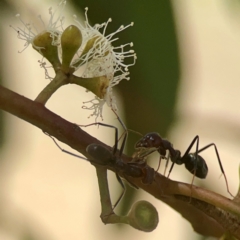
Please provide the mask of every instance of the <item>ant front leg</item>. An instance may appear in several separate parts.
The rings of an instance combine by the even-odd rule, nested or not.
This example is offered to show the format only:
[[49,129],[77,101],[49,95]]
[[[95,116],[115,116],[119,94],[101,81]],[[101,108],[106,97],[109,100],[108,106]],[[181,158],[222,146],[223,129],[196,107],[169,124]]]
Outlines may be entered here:
[[[164,172],[164,177],[166,175],[166,171],[169,163],[170,158],[169,151],[166,159],[166,162]],[[159,165],[160,167],[160,164]]]
[[157,173],[159,169],[161,164],[161,160],[164,159],[166,160],[165,168],[164,172],[164,176],[165,176],[167,165],[168,167],[169,158],[169,154],[167,157],[160,155],[159,157],[159,161],[158,166],[156,170]]

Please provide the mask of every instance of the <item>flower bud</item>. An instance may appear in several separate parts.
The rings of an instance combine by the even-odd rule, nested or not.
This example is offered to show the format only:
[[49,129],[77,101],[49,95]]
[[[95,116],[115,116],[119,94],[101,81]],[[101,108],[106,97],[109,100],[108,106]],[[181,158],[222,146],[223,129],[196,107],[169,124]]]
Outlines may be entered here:
[[130,225],[135,228],[142,231],[149,232],[154,230],[157,226],[159,221],[158,214],[158,213],[155,207],[150,203],[146,201],[139,201],[135,203],[134,203],[128,214],[128,220]]
[[[93,51],[93,47],[95,43],[95,42],[99,41],[100,37],[98,36],[96,36],[88,40],[84,48],[78,61],[74,63],[74,67],[76,67],[80,66],[83,62],[87,60],[89,63],[92,60],[94,52]],[[88,54],[91,49],[91,53],[87,56],[89,57],[83,57]]]
[[75,54],[81,45],[82,43],[82,34],[80,30],[76,26],[72,25],[71,25],[65,29],[61,36],[62,57],[62,69],[64,72],[68,72],[70,64]]
[[60,62],[58,56],[58,51],[57,46],[53,45],[54,37],[50,32],[45,31],[39,34],[34,38],[32,46],[36,50],[43,56],[55,67],[58,65],[60,65]]
[[75,78],[72,83],[74,83],[85,88],[89,91],[93,92],[95,95],[101,99],[103,99],[105,96],[107,92],[107,88],[109,87],[109,79],[105,76],[99,76],[101,77],[87,78]]

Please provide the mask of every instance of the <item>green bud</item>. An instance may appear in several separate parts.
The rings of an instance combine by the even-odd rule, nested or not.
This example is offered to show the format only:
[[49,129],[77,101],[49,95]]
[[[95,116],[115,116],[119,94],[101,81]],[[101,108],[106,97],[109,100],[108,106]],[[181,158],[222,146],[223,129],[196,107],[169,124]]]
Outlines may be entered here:
[[95,37],[91,38],[93,39],[88,40],[88,42],[87,42],[83,51],[81,55],[82,56],[86,54],[93,46],[96,41],[101,37],[97,36]]
[[80,47],[82,43],[82,34],[80,30],[76,26],[72,25],[70,25],[70,26],[66,28],[62,34],[61,38],[62,56],[62,70],[65,72],[69,72],[69,67],[72,60],[75,54]]
[[50,32],[46,32],[46,31],[39,34],[34,38],[32,46],[36,50],[43,56],[52,64],[54,68],[60,65],[60,62],[58,56],[58,50],[56,45],[55,47],[52,43],[54,39]]
[[[101,37],[99,36],[95,36],[97,37],[94,37],[89,40],[88,41],[85,46],[81,54],[81,56],[83,56],[89,52],[93,47],[95,43],[95,42],[99,41]],[[74,64],[75,67],[77,67],[84,61],[84,57],[83,59],[81,59]],[[88,61],[88,62],[92,60],[92,56],[89,56]],[[105,57],[108,53],[108,50],[105,54]]]
[[87,90],[92,92],[101,99],[103,99],[106,93],[106,91],[109,85],[109,79],[105,76],[99,76],[101,77],[87,78],[83,78],[75,77],[72,81],[71,83],[73,83],[83,87],[87,89]]
[[[81,56],[84,56],[86,54],[93,48],[94,44],[96,44],[95,47],[97,49],[101,47],[101,44],[97,42],[99,42],[101,38],[100,36],[95,36],[97,37],[94,37],[88,40],[81,54]],[[78,67],[84,60],[84,58],[79,60],[75,63],[74,62],[74,67]],[[107,56],[109,53],[109,51],[106,51],[103,55],[103,57]],[[89,56],[88,61],[89,63],[92,59],[92,56]]]
[[149,232],[154,230],[157,226],[159,221],[158,214],[158,213],[155,207],[150,203],[146,201],[139,201],[135,203],[134,203],[128,214],[128,220],[130,225],[135,228],[142,231]]

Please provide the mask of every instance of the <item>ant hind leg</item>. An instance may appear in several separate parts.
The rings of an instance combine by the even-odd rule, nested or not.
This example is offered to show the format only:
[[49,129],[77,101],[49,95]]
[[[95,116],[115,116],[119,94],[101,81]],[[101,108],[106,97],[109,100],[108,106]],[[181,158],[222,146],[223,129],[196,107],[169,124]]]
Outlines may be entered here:
[[90,160],[86,158],[71,152],[64,149],[58,144],[54,137],[53,137],[49,134],[47,132],[43,132],[44,134],[51,138],[57,147],[63,152],[78,158],[80,158],[87,161],[91,161]]
[[122,180],[116,172],[116,177],[122,188],[123,189],[122,192],[116,202],[113,206],[113,210],[114,210],[124,195],[126,191],[126,188]]
[[220,159],[219,153],[217,148],[215,144],[213,143],[211,143],[207,145],[199,150],[198,153],[202,152],[203,151],[212,146],[214,147],[215,151],[218,161],[220,168],[221,171],[224,177],[227,189],[227,192],[233,197],[234,197],[232,193],[230,192],[227,178],[223,168],[222,163]]

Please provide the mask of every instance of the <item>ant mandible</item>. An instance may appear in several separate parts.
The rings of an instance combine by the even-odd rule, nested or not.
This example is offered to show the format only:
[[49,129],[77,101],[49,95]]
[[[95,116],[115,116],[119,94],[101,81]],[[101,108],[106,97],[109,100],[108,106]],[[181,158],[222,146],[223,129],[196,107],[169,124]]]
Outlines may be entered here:
[[[195,176],[202,179],[205,179],[208,173],[208,168],[206,162],[203,157],[198,154],[203,151],[212,146],[214,147],[215,151],[221,171],[224,177],[226,183],[227,191],[232,197],[234,197],[229,190],[227,178],[223,168],[217,148],[215,144],[211,143],[200,149],[199,148],[199,137],[198,135],[194,138],[185,152],[182,157],[180,151],[173,148],[173,145],[167,139],[163,139],[157,132],[152,132],[147,134],[143,137],[134,145],[137,150],[145,149],[146,150],[155,148],[159,152],[160,156],[159,165],[162,159],[168,160],[168,157],[166,157],[167,151],[168,149],[170,160],[173,161],[169,171],[168,178],[173,168],[174,164],[178,164],[179,165],[184,164],[186,169],[193,174],[192,185]],[[195,153],[190,153],[192,147],[196,142],[196,149]],[[149,151],[150,154],[153,151]]]

